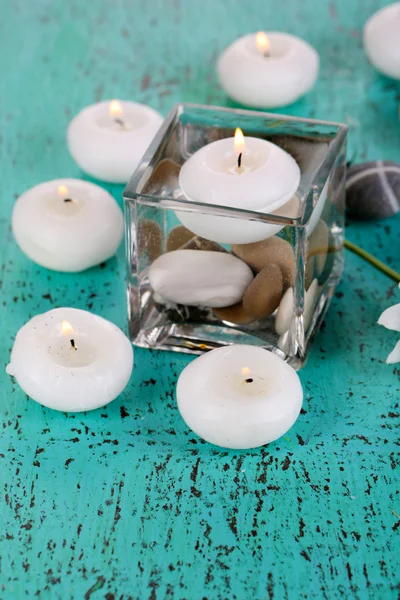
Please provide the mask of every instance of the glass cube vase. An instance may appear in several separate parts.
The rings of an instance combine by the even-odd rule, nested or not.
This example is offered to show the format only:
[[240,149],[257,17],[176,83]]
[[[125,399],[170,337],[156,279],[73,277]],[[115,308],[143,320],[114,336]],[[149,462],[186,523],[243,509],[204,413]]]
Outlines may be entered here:
[[[128,274],[128,314],[131,339],[136,346],[198,354],[224,345],[236,343],[257,345],[274,351],[295,368],[303,365],[341,275],[343,266],[345,153],[347,127],[340,124],[251,111],[185,104],[178,104],[170,112],[124,191]],[[245,135],[265,139],[279,146],[295,159],[301,170],[300,184],[293,198],[271,214],[187,200],[179,186],[180,167],[200,148],[214,141],[233,136],[236,127],[240,127]],[[226,243],[226,233],[239,222],[241,229],[256,228],[258,241],[250,243]],[[211,239],[199,234],[199,223],[206,223]]]

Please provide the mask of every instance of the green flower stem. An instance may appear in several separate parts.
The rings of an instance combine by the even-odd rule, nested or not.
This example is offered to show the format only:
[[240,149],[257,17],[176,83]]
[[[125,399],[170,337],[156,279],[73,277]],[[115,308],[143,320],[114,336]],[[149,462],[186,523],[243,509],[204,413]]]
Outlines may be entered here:
[[344,247],[356,254],[365,260],[392,279],[397,282],[400,282],[400,274],[393,269],[386,265],[375,257],[358,246],[348,240],[344,240]]

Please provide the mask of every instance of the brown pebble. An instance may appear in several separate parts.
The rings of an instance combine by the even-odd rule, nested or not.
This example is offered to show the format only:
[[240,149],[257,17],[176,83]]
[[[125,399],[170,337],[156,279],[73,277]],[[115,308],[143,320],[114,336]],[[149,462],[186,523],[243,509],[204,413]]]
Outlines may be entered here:
[[255,320],[254,317],[252,317],[244,310],[242,302],[227,307],[219,308],[214,308],[213,312],[216,317],[224,321],[228,321],[232,323],[239,324],[246,324],[250,323]]
[[276,264],[270,264],[263,268],[252,281],[248,287],[243,297],[243,307],[246,313],[257,319],[262,319],[272,314],[278,307],[283,294],[283,279],[281,270]]
[[178,179],[181,166],[173,160],[167,158],[161,160],[156,166],[145,186],[143,193],[162,194],[168,194],[170,190],[176,188],[179,184]]
[[186,243],[181,249],[203,250],[207,251],[224,252],[228,252],[224,248],[217,243],[206,239],[199,236],[195,236]]
[[308,240],[308,248],[307,253],[308,259],[314,258],[316,276],[320,275],[324,269],[328,252],[329,238],[329,228],[323,220],[319,220],[316,226]]
[[195,236],[195,234],[182,225],[180,225],[175,227],[169,232],[166,243],[166,252],[174,251],[179,249],[190,240]]
[[152,262],[161,255],[161,228],[156,222],[149,219],[145,219],[139,222],[137,237],[138,251],[140,255],[144,253],[148,255],[150,262]]
[[295,277],[295,262],[293,250],[290,244],[285,240],[275,236],[262,241],[248,244],[236,244],[232,245],[232,251],[255,271],[259,272],[266,266],[272,263],[278,265],[282,273],[284,290],[289,287],[293,286]]

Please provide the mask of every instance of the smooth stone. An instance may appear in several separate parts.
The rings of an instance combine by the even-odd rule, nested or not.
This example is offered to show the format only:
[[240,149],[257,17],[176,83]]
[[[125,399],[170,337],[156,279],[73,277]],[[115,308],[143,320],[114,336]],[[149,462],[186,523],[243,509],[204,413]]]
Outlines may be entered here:
[[307,332],[309,328],[314,314],[314,310],[320,295],[319,290],[318,280],[315,278],[310,287],[306,292],[304,308],[304,332]]
[[354,218],[361,220],[377,220],[387,218],[399,212],[400,208],[400,164],[390,161],[376,161],[363,163],[350,167],[347,172],[346,185],[346,201],[347,213]]
[[330,188],[330,178],[328,178],[321,192],[318,200],[316,204],[313,209],[312,213],[306,226],[306,232],[308,237],[310,237],[318,223],[325,208],[328,198],[332,196],[332,191]]
[[289,242],[278,237],[274,236],[263,241],[249,244],[236,244],[232,245],[232,251],[255,271],[259,272],[266,266],[272,263],[278,265],[282,273],[283,279],[283,287],[286,289],[294,284],[295,274],[295,262],[293,250]]
[[195,234],[182,225],[180,225],[175,227],[169,232],[166,243],[166,252],[170,252],[179,249],[192,239],[195,235]]
[[256,319],[250,316],[244,309],[242,301],[236,304],[228,307],[221,308],[217,308],[213,309],[214,315],[221,320],[236,324],[248,324],[254,321]]
[[[289,288],[284,295],[279,306],[275,321],[275,330],[278,335],[282,335],[289,330],[292,322],[294,306],[293,297],[293,288]],[[319,289],[318,280],[314,279],[309,289],[306,291],[304,303],[304,318],[303,322],[304,326],[304,332],[307,332],[312,320],[316,304],[319,298]]]
[[340,260],[338,254],[339,251],[336,249],[336,245],[333,236],[330,236],[329,241],[329,246],[326,260],[324,268],[322,272],[318,276],[318,281],[320,286],[325,284],[332,274],[335,268],[337,269],[340,268],[336,263]]
[[178,179],[181,166],[176,162],[168,157],[160,161],[155,167],[149,178],[145,184],[142,193],[164,197],[174,197],[177,190],[179,190],[179,183]]
[[192,250],[176,250],[160,256],[149,268],[149,280],[153,290],[171,302],[191,306],[199,306],[215,308],[230,306],[240,301],[245,291],[253,278],[252,271],[243,261],[228,253]]
[[329,228],[323,220],[319,220],[311,235],[308,240],[307,252],[306,275],[306,289],[308,290],[313,280],[320,277],[324,270],[327,259],[329,247]]
[[289,330],[292,321],[293,315],[293,288],[291,287],[286,290],[283,296],[279,305],[275,320],[275,327],[276,333],[280,336]]
[[227,252],[224,248],[215,242],[206,239],[199,236],[196,236],[191,239],[185,244],[183,245],[181,249],[186,249],[207,251],[220,252]]
[[309,259],[315,258],[316,276],[320,275],[324,269],[326,261],[329,245],[329,229],[324,220],[319,220],[316,226],[308,240],[307,255]]
[[259,319],[267,317],[273,313],[279,305],[283,294],[283,278],[280,268],[274,264],[270,264],[262,269],[253,280],[248,287],[243,297],[243,305],[244,311],[252,317]]
[[146,252],[150,261],[152,262],[161,255],[161,240],[162,238],[161,229],[157,223],[149,219],[145,219],[140,222],[138,227],[137,238],[138,250],[139,256]]

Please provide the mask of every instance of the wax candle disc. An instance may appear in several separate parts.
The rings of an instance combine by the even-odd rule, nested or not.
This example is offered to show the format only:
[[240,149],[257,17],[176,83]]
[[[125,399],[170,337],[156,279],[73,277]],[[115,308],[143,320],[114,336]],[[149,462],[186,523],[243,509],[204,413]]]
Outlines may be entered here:
[[400,20],[400,2],[396,2],[382,8],[376,13],[370,17],[364,28],[363,35],[363,40],[366,53],[372,64],[380,71],[389,77],[400,79],[400,54],[399,50]]
[[295,422],[300,412],[303,396],[301,384],[296,372],[280,358],[272,353],[259,347],[246,345],[234,345],[216,349],[201,356],[188,365],[180,375],[177,386],[177,401],[179,410],[184,420],[191,429],[205,440],[218,446],[235,449],[245,449],[254,448],[272,442],[284,434]]
[[257,48],[257,34],[250,34],[240,38],[232,43],[223,53],[219,59],[217,65],[218,76],[222,86],[229,96],[243,105],[258,108],[269,108],[283,106],[292,103],[312,88],[318,76],[319,64],[319,57],[315,49],[302,39],[286,33],[278,32],[267,32],[268,49]]
[[196,212],[176,211],[176,215],[185,227],[200,236],[218,243],[236,244],[256,242],[270,237],[278,232],[285,225],[247,220],[239,214],[229,215],[229,209],[249,210],[264,214],[274,214],[294,218],[298,216],[299,200],[296,193],[301,179],[301,173],[298,165],[291,155],[275,144],[259,138],[245,137],[239,129],[242,137],[227,138],[216,141],[201,148],[186,161],[179,172],[179,183],[183,195],[188,201],[225,207],[228,215],[214,214],[210,211],[202,212],[200,206]]
[[58,410],[78,412],[91,410],[105,405],[113,400],[123,391],[129,380],[133,365],[133,352],[131,343],[118,327],[106,320],[86,311],[70,308],[57,308],[34,317],[21,328],[16,337],[7,371],[10,375],[14,376],[26,394],[44,406]]
[[91,183],[73,179],[63,179],[51,181],[37,185],[20,196],[15,204],[12,216],[12,228],[15,239],[22,251],[32,260],[38,264],[49,269],[68,272],[78,272],[103,262],[115,254],[121,242],[123,234],[123,219],[122,212],[113,197],[103,189]]
[[71,122],[68,128],[67,137],[69,151],[76,162],[86,173],[101,180],[119,183],[127,183],[138,165],[143,155],[162,123],[163,118],[157,111],[145,105],[132,102],[114,100],[98,103],[84,108]]

